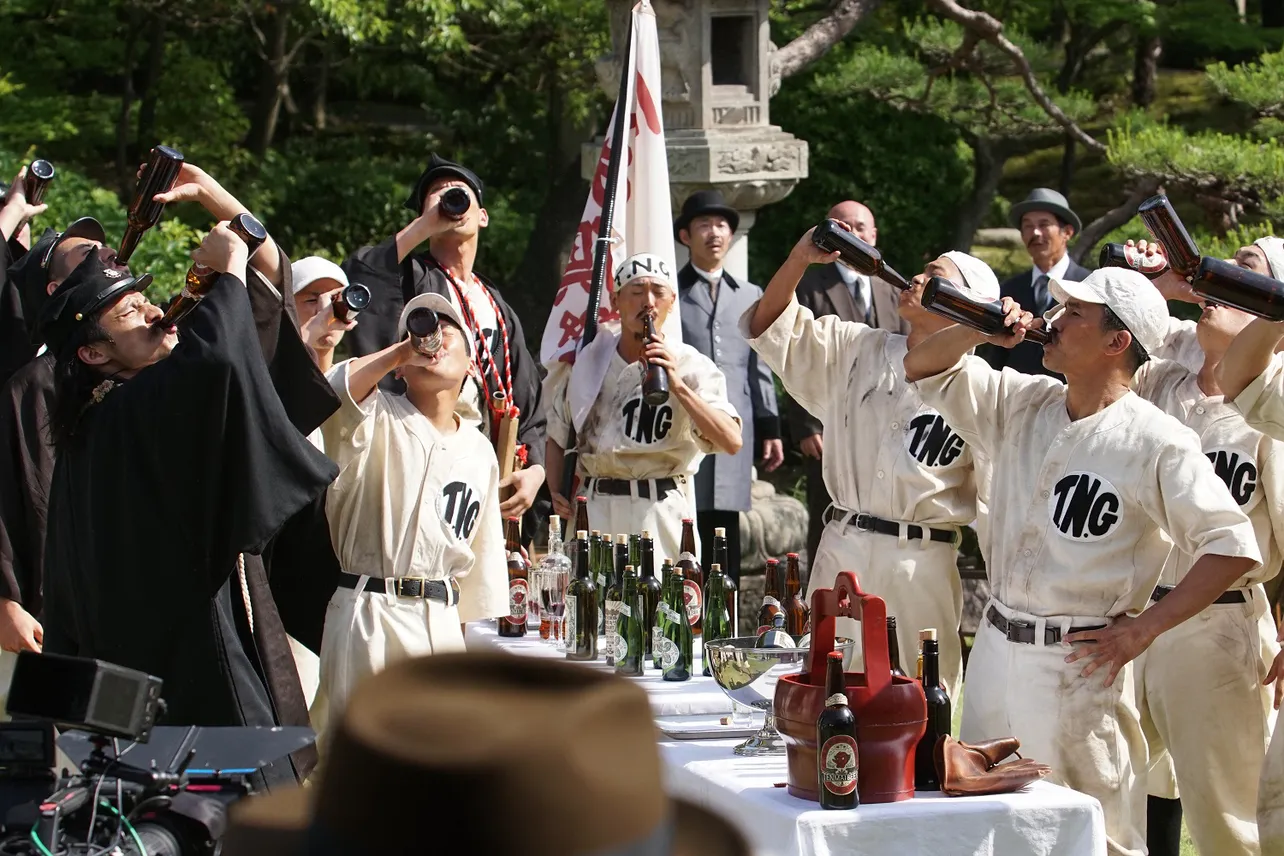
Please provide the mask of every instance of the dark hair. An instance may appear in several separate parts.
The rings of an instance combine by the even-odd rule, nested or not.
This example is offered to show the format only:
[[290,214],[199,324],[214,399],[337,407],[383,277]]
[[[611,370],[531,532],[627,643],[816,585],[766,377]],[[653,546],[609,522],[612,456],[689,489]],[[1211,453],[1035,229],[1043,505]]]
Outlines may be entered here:
[[1102,329],[1106,331],[1126,331],[1130,333],[1131,341],[1127,354],[1131,363],[1130,374],[1134,374],[1143,364],[1149,360],[1149,356],[1135,335],[1131,332],[1117,315],[1108,306],[1102,305]]
[[71,441],[83,413],[90,401],[94,390],[106,377],[83,362],[77,354],[81,346],[112,342],[111,337],[99,322],[97,314],[81,324],[72,334],[55,356],[54,381],[54,398],[49,421],[50,433],[55,449],[65,448]]

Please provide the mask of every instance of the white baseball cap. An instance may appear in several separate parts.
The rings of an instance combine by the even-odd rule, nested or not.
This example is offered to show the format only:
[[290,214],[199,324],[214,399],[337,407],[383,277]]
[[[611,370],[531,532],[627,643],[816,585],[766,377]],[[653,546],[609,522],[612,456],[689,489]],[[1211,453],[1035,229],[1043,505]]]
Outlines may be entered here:
[[1072,298],[1082,302],[1105,305],[1116,315],[1149,355],[1153,355],[1163,347],[1167,335],[1169,314],[1166,302],[1151,282],[1142,274],[1129,268],[1103,267],[1092,272],[1083,281],[1077,282],[1050,278],[1049,289],[1056,302],[1063,304]]
[[350,284],[347,276],[340,266],[329,260],[318,256],[311,256],[296,261],[291,265],[292,281],[292,294],[297,294],[318,280],[323,279],[330,279],[338,282],[343,288]]
[[669,264],[666,259],[656,254],[650,253],[637,253],[624,260],[616,269],[614,277],[614,287],[616,291],[625,287],[635,280],[642,278],[652,278],[662,280],[672,287],[674,283]]
[[398,322],[397,339],[400,340],[407,335],[406,321],[410,313],[419,307],[433,310],[438,316],[454,323],[464,334],[462,337],[470,360],[474,356],[474,338],[459,311],[451,301],[438,293],[425,293],[417,296],[405,305]]
[[958,267],[964,279],[964,284],[977,296],[990,300],[998,300],[1000,296],[1000,284],[995,274],[987,264],[977,257],[958,251],[952,250],[942,254],[942,257],[949,259]]
[[1253,241],[1254,245],[1261,249],[1267,260],[1271,277],[1278,279],[1284,279],[1284,241],[1274,236],[1267,236]]

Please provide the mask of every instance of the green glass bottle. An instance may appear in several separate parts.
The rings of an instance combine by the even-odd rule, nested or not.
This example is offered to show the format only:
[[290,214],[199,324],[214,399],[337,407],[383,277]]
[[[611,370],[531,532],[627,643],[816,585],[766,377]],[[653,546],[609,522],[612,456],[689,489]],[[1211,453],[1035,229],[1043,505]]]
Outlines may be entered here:
[[598,594],[598,617],[597,615],[599,637],[604,639],[605,629],[605,611],[606,575],[603,563],[603,541],[609,546],[611,536],[607,534],[604,538],[602,532],[595,532],[596,540],[590,542],[590,573],[596,585]]
[[629,676],[642,676],[644,671],[646,633],[643,614],[644,605],[639,586],[635,567],[629,563],[623,569],[621,586],[621,602],[618,607],[617,632],[614,642],[615,670],[617,674]]
[[657,611],[662,595],[663,584],[661,580],[656,579],[654,565],[654,544],[649,532],[644,530],[640,539],[641,564],[637,565],[639,576],[639,586],[644,603],[643,624],[646,633],[645,646],[645,658],[653,663],[655,634],[654,630],[657,620]]
[[576,532],[575,577],[569,584],[565,597],[566,633],[566,656],[568,660],[590,661],[597,659],[598,637],[596,620],[598,609],[598,594],[596,585],[589,572],[590,549],[587,532],[580,530]]
[[686,681],[692,677],[694,664],[693,653],[694,635],[687,615],[684,579],[684,569],[676,566],[671,569],[666,597],[660,609],[664,611],[664,630],[655,653],[661,661],[662,677],[664,681]]
[[614,645],[618,635],[617,626],[622,600],[621,580],[624,567],[627,563],[627,535],[619,534],[613,549],[610,543],[606,544],[607,554],[610,560],[605,592],[605,634],[606,644],[604,652],[606,665],[614,666],[616,657]]
[[657,670],[662,669],[662,661],[663,641],[669,620],[667,603],[670,601],[673,584],[673,563],[671,559],[666,558],[662,565],[660,573],[661,590],[653,620],[652,639],[652,664]]
[[[721,564],[713,563],[707,578],[704,595],[705,607],[702,628],[703,644],[734,637],[734,633],[730,611],[728,607],[728,590]],[[703,676],[712,676],[707,657],[702,650]]]

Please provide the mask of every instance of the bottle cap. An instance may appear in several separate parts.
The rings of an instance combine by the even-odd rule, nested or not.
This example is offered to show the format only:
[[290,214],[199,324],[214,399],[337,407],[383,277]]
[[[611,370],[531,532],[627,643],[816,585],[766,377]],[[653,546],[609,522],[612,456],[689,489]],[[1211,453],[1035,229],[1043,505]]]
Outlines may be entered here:
[[518,517],[508,517],[507,520],[509,522],[520,522],[520,518]]
[[559,515],[555,514],[551,514],[549,517],[549,525],[560,525],[561,519]]
[[632,565],[625,565],[624,570],[625,573],[634,573],[636,568]]
[[893,628],[897,627],[897,620],[895,616],[887,616],[886,621],[887,627]]
[[799,558],[800,554],[796,552],[787,553],[787,559],[795,559]]
[[919,636],[920,641],[924,641],[931,640],[935,641],[937,637],[937,632],[935,628],[929,628],[920,631]]
[[618,534],[616,540],[616,544],[623,544],[627,545],[629,536],[622,534]]
[[779,565],[779,559],[773,558],[766,559],[766,564],[773,565]]
[[641,530],[641,539],[649,539],[652,537],[649,530]]
[[721,566],[717,563],[713,563],[710,567],[710,573],[721,573]]
[[682,521],[683,524],[691,524],[694,522],[692,518],[683,518]]
[[714,529],[714,537],[726,537],[726,529],[722,527],[718,527]]
[[601,531],[599,530],[592,530],[592,535],[596,537],[601,537]]
[[587,503],[587,497],[583,495],[577,495],[575,499],[579,503]]
[[827,655],[827,659],[831,661],[836,660],[840,661],[844,658],[842,652],[836,651],[832,651]]

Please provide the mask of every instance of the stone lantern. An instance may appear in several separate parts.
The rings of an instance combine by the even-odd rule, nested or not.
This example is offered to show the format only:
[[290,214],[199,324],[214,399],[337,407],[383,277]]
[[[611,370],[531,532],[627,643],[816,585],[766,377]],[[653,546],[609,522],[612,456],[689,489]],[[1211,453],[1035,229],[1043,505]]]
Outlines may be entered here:
[[[807,173],[807,143],[769,123],[769,97],[779,84],[778,74],[773,82],[768,15],[770,0],[651,0],[657,22],[662,70],[662,105],[670,179],[671,200],[675,217],[686,197],[701,189],[716,189],[741,213],[740,225],[724,266],[734,277],[747,279],[748,239],[758,208],[783,199]],[[606,0],[610,12],[613,53],[599,60],[597,67],[600,84],[609,95],[616,95],[633,0]],[[601,140],[583,147],[583,176],[591,180],[601,145]],[[679,267],[687,261],[686,247],[675,246]]]

